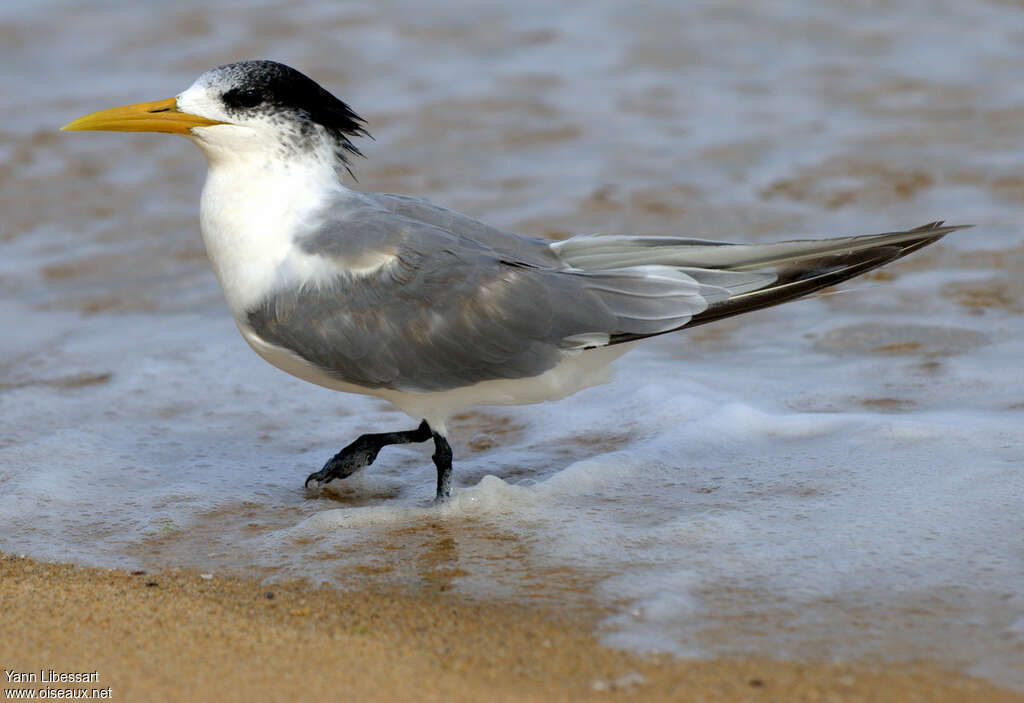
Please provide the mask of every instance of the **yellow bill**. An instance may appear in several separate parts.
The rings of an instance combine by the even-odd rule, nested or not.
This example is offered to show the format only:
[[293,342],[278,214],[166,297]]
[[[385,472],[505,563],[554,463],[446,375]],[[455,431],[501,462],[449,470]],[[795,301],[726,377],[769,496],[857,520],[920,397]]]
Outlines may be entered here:
[[117,107],[85,115],[61,127],[65,131],[111,131],[134,132],[157,132],[179,134],[188,134],[193,127],[210,126],[224,123],[177,110],[175,97],[164,100]]

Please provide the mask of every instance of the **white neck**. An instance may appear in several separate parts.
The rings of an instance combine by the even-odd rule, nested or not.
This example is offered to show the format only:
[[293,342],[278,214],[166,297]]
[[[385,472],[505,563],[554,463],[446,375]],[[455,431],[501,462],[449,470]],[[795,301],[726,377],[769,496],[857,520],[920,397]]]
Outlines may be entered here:
[[294,246],[294,235],[328,206],[360,196],[342,185],[336,175],[333,159],[312,150],[281,157],[276,149],[238,148],[238,134],[227,143],[198,136],[194,140],[207,156],[209,168],[201,199],[200,212],[201,230],[208,255],[233,313],[238,318],[270,292],[300,276],[309,276],[316,263]]

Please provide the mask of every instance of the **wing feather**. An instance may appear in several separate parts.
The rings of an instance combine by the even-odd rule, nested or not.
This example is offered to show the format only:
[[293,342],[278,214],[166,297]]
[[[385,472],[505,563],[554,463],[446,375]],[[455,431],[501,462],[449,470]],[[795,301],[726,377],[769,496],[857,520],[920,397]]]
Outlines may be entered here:
[[957,228],[935,223],[916,230],[858,237],[747,246],[680,238],[624,237],[581,237],[554,244],[518,236],[415,198],[381,194],[365,196],[364,207],[346,207],[299,239],[298,245],[322,273],[316,285],[282,285],[248,311],[245,322],[263,341],[288,349],[337,379],[360,386],[419,392],[448,390],[490,380],[536,376],[555,366],[566,353],[660,334],[799,297],[913,251]]

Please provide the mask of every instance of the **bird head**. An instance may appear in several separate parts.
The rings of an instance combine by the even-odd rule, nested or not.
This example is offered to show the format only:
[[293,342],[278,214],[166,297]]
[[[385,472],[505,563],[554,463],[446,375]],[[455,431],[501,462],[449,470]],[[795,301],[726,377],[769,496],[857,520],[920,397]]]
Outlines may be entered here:
[[348,168],[350,155],[363,155],[351,141],[352,137],[369,136],[362,119],[345,104],[304,74],[280,63],[258,60],[230,64],[206,71],[187,89],[174,98],[118,107],[86,115],[61,128],[70,131],[86,130],[172,133],[186,136],[198,145],[212,162],[226,158],[262,158],[303,156],[331,160],[336,167]]

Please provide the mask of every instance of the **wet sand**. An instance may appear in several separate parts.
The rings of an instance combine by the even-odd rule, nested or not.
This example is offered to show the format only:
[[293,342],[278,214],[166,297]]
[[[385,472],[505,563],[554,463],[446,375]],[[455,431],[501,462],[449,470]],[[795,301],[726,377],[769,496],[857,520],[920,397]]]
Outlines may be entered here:
[[435,586],[412,591],[314,589],[299,583],[270,585],[189,571],[141,573],[44,563],[0,554],[0,609],[3,626],[0,654],[3,669],[16,671],[99,672],[96,684],[51,684],[57,686],[110,688],[113,700],[290,700],[294,699],[397,700],[603,700],[625,698],[658,701],[1023,701],[1024,695],[921,662],[887,665],[792,662],[747,658],[694,661],[659,655],[641,657],[601,646],[593,635],[598,612],[556,612],[499,601],[474,601]]

